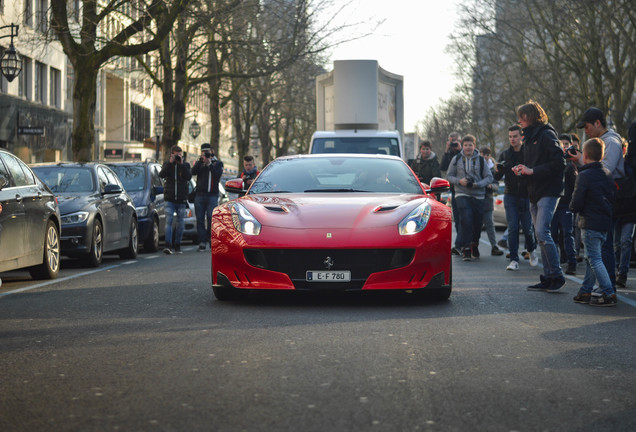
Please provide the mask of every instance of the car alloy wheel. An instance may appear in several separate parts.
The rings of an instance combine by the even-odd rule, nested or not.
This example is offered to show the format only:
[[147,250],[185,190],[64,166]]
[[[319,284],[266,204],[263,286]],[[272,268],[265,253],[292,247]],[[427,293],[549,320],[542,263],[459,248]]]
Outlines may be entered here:
[[30,271],[31,276],[36,279],[52,279],[58,276],[60,265],[60,248],[58,228],[53,221],[49,220],[47,224],[44,242],[43,260],[42,264],[31,268]]
[[85,264],[90,267],[97,267],[101,264],[102,260],[103,252],[103,232],[101,222],[97,219],[95,219],[92,232],[91,247],[90,251],[85,257]]
[[160,237],[159,232],[159,228],[157,220],[153,218],[152,222],[152,226],[150,234],[144,243],[144,249],[149,252],[156,252],[159,248],[159,241]]

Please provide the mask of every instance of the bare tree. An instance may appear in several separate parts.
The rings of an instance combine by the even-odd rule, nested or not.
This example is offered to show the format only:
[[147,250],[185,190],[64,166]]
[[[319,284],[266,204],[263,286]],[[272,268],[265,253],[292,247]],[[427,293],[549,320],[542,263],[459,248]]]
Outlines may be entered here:
[[[71,24],[68,19],[75,11],[69,8],[73,5],[65,0],[51,0],[52,27],[74,69],[75,79],[73,91],[73,120],[72,149],[73,159],[77,161],[87,161],[92,159],[92,149],[95,142],[94,120],[96,105],[96,94],[97,76],[103,65],[113,58],[140,55],[158,49],[162,41],[170,31],[174,21],[190,0],[140,0],[133,2],[122,0],[112,0],[102,3],[95,0],[82,0],[81,19],[78,26]],[[111,30],[118,27],[118,31]]]

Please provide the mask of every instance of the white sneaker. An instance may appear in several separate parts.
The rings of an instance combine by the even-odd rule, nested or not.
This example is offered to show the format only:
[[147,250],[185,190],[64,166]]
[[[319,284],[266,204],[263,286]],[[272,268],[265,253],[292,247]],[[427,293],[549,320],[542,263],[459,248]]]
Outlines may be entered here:
[[538,265],[538,258],[537,251],[535,250],[530,253],[530,257],[529,262],[532,267],[534,267]]
[[519,269],[519,265],[517,261],[513,260],[512,259],[506,269],[508,271],[518,271]]

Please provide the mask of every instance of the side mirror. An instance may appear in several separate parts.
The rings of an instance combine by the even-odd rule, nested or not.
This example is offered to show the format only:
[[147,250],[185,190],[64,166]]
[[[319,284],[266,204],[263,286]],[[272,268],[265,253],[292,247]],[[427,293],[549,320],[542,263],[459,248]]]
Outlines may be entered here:
[[444,192],[450,190],[450,184],[448,180],[437,177],[433,177],[430,182],[430,188],[426,190],[427,194]]
[[242,179],[238,178],[239,179],[234,179],[226,181],[225,185],[225,189],[226,193],[236,193],[240,195],[238,196],[242,196],[245,195],[246,191],[244,188],[244,184]]
[[123,192],[123,191],[122,187],[116,184],[107,184],[104,188],[104,194],[118,194]]
[[1,191],[8,182],[8,180],[2,175],[0,175],[0,189]]

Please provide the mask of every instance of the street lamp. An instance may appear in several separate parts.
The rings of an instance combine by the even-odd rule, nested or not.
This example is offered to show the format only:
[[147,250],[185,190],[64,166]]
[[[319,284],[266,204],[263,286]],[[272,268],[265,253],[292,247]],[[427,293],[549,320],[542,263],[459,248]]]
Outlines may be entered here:
[[155,121],[156,143],[156,156],[155,158],[158,162],[160,159],[160,134],[163,124],[163,110],[159,108],[156,108]]
[[13,38],[18,36],[19,25],[10,24],[10,25],[0,27],[0,30],[10,28],[10,35],[0,36],[0,39],[8,37],[11,37],[9,48],[5,51],[0,59],[0,68],[2,73],[10,83],[14,78],[20,74],[22,67],[22,61],[13,44]]
[[196,119],[190,124],[189,128],[189,132],[193,139],[195,139],[200,135],[201,129],[200,125],[197,123]]

